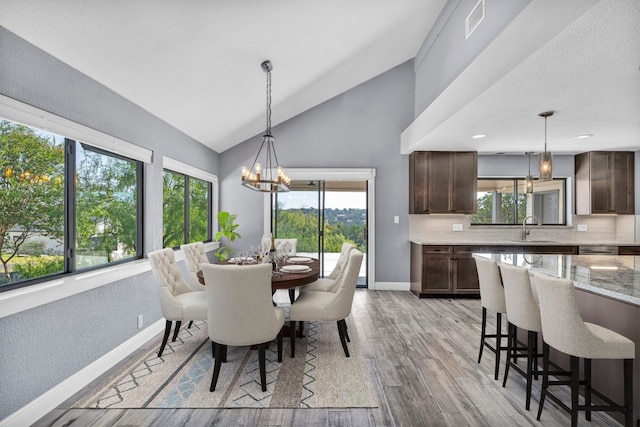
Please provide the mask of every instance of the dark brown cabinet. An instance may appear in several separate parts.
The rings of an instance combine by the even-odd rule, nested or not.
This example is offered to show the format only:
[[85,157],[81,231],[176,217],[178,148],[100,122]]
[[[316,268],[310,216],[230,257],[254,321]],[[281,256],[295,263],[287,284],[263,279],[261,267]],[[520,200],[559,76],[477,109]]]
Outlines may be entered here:
[[411,254],[411,281],[410,288],[413,293],[419,297],[440,296],[479,296],[479,287],[477,273],[471,247],[445,246],[424,246],[412,243]]
[[409,214],[454,213],[468,214],[476,212],[477,168],[477,152],[451,152],[418,151],[411,153],[409,163],[409,183],[410,199]]
[[601,152],[597,151],[579,154],[575,156],[575,210],[577,215],[600,214],[634,214],[635,209],[634,192],[634,152]]

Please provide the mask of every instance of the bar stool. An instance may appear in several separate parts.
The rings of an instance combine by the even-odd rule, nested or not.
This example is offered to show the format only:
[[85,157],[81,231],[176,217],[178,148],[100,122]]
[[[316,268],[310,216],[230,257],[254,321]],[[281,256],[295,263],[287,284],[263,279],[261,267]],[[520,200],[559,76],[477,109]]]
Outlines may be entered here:
[[[538,345],[538,333],[542,333],[540,313],[539,307],[533,296],[528,269],[500,263],[500,271],[503,283],[508,321],[508,331],[507,358],[503,383],[504,388],[506,384],[510,366],[526,378],[526,410],[530,409],[532,382],[533,377],[538,378]],[[516,327],[527,331],[527,344],[526,351],[527,363],[525,372],[514,362],[521,349],[517,347],[516,339]]]
[[[541,274],[536,274],[536,283],[539,300],[543,338],[543,380],[539,408],[537,417],[539,421],[546,396],[571,414],[571,427],[577,426],[578,411],[585,411],[586,420],[591,420],[591,411],[617,411],[625,414],[625,427],[632,427],[633,419],[633,360],[635,356],[635,346],[634,342],[619,334],[601,326],[583,321],[576,306],[574,283],[567,279],[560,279]],[[602,394],[591,388],[591,359],[622,359],[624,370],[624,405],[618,405]],[[549,351],[551,347],[570,356],[570,381],[548,381]],[[571,385],[571,407],[566,405],[548,390],[549,385]],[[597,406],[591,404],[591,393],[603,399],[609,406]],[[585,405],[579,405],[578,397],[580,384],[585,384]],[[580,381],[579,364],[580,358],[584,358],[584,380]]]
[[[502,314],[506,312],[505,298],[499,269],[495,260],[480,256],[474,255],[478,275],[482,309],[481,340],[478,361],[480,363],[485,346],[496,355],[494,377],[497,381],[499,373],[500,351],[508,348],[502,346]],[[486,328],[487,310],[496,313],[496,334],[486,334]],[[495,338],[496,342],[495,347],[485,340],[488,338]]]

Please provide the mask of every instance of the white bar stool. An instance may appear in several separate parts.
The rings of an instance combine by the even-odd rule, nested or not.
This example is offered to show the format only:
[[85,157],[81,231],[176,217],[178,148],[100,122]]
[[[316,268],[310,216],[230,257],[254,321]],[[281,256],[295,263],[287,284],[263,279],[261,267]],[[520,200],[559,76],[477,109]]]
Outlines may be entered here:
[[[591,420],[591,411],[617,411],[625,414],[625,427],[632,427],[633,419],[633,360],[635,356],[635,346],[634,342],[619,334],[601,326],[583,321],[579,313],[575,299],[575,290],[572,280],[560,279],[541,274],[535,274],[540,310],[543,335],[543,382],[537,419],[540,420],[545,398],[548,397],[571,414],[571,427],[577,427],[578,411],[585,411],[586,420]],[[591,359],[622,359],[624,366],[624,405],[617,405],[605,396],[591,388]],[[551,347],[570,356],[570,381],[549,381],[549,347]],[[548,390],[549,385],[571,385],[571,407],[565,404]],[[585,384],[585,405],[579,405],[578,397],[580,384]],[[592,405],[591,400],[592,393],[603,399],[609,406]],[[580,381],[579,364],[580,357],[584,359],[584,372],[585,380]]]

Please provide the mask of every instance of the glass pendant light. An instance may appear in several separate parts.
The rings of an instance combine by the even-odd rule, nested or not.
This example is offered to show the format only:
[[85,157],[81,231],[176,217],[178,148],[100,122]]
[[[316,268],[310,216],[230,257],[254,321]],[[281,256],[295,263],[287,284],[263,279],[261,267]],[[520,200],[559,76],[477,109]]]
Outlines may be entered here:
[[530,194],[533,193],[534,178],[531,174],[531,161],[530,157],[532,153],[533,152],[526,152],[525,154],[527,155],[528,161],[528,174],[526,177],[525,181],[525,185],[526,193]]
[[539,181],[547,181],[552,180],[552,153],[547,151],[547,118],[553,115],[554,111],[544,112],[538,114],[545,119],[545,135],[544,152],[539,153]]

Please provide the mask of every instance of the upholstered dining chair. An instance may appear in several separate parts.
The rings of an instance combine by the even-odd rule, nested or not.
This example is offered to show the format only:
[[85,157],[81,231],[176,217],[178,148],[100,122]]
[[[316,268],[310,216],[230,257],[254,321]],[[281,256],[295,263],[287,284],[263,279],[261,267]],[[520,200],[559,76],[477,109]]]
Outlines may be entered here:
[[[499,267],[503,285],[506,306],[508,331],[507,357],[503,382],[505,387],[511,367],[526,378],[526,394],[525,409],[529,411],[530,407],[532,384],[532,380],[538,378],[538,336],[542,331],[539,306],[534,297],[529,275],[529,270],[525,268],[501,263]],[[515,363],[516,355],[523,353],[524,348],[517,348],[516,332],[515,328],[519,328],[527,332],[527,344],[526,351],[527,363],[524,371]]]
[[162,343],[157,357],[161,357],[169,337],[173,321],[176,323],[172,341],[176,341],[182,321],[207,320],[207,300],[206,293],[199,291],[194,291],[183,278],[175,261],[174,251],[169,248],[149,252],[148,256],[158,287],[158,294],[163,315],[166,319],[165,330]]
[[340,278],[344,272],[351,250],[356,248],[355,246],[349,243],[345,242],[342,245],[341,252],[336,263],[336,265],[330,274],[324,278],[320,278],[312,283],[301,288],[300,293],[314,291],[335,292],[338,288],[338,283]]
[[276,250],[284,249],[287,245],[291,249],[288,254],[294,256],[296,255],[297,245],[297,238],[293,238],[289,239],[274,239],[274,242]]
[[[586,420],[591,420],[591,411],[615,411],[624,413],[624,426],[633,427],[633,361],[635,357],[635,345],[633,341],[613,331],[598,325],[583,321],[577,307],[574,284],[571,280],[557,278],[538,273],[534,276],[539,301],[543,338],[543,379],[537,419],[540,419],[546,396],[571,415],[571,426],[576,427],[578,423],[578,411],[585,411]],[[623,394],[624,404],[618,405],[591,387],[591,359],[619,359],[623,361]],[[570,356],[570,369],[567,373],[570,377],[569,381],[549,381],[549,355],[551,347],[560,352]],[[552,394],[549,389],[549,385],[570,385],[571,401],[569,405],[564,404],[557,395]],[[609,405],[592,406],[591,399],[592,393],[601,398]],[[584,405],[579,405],[579,384],[585,384],[584,395]],[[584,361],[584,380],[580,381],[580,358]]]
[[[499,374],[500,352],[507,349],[506,346],[502,346],[502,314],[506,312],[506,306],[503,287],[499,269],[495,260],[476,255],[474,257],[476,264],[479,282],[482,311],[481,336],[478,363],[481,362],[484,347],[495,353],[495,362],[494,377],[497,381]],[[488,311],[496,314],[496,334],[486,334],[487,315]],[[492,346],[487,340],[487,338],[496,338],[495,346]]]
[[240,266],[213,264],[203,264],[202,269],[206,286],[206,293],[208,300],[209,336],[215,347],[215,362],[210,391],[215,391],[222,362],[225,358],[227,346],[241,346],[258,345],[259,366],[262,391],[267,391],[265,359],[265,350],[266,344],[277,338],[278,346],[278,362],[282,362],[282,328],[284,324],[285,315],[283,307],[274,307],[272,303],[271,280],[271,264],[261,264]]
[[350,315],[355,290],[363,257],[363,253],[356,249],[351,249],[344,272],[339,278],[336,292],[330,292],[314,291],[301,293],[297,300],[290,307],[289,314],[291,337],[291,357],[295,357],[295,327],[297,321],[337,321],[339,336],[346,357],[350,356],[347,345],[347,331],[345,318]]
[[180,247],[184,254],[187,268],[189,273],[190,281],[188,282],[193,291],[205,291],[205,287],[200,284],[196,273],[201,270],[201,265],[204,263],[210,263],[205,252],[204,242],[197,242],[195,243],[181,245]]

